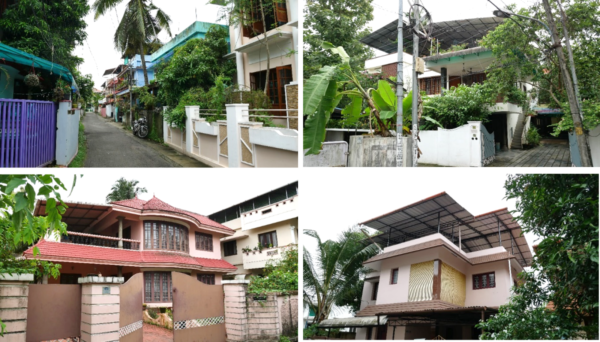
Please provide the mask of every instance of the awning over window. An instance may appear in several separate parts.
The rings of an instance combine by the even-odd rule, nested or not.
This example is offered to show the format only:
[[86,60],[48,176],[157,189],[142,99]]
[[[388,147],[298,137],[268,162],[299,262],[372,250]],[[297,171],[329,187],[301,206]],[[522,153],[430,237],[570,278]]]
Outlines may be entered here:
[[366,317],[358,317],[342,318],[330,319],[324,320],[318,324],[319,328],[334,328],[357,327],[374,327],[380,325],[386,325],[387,321],[387,316],[380,316],[378,321],[378,316],[368,316]]

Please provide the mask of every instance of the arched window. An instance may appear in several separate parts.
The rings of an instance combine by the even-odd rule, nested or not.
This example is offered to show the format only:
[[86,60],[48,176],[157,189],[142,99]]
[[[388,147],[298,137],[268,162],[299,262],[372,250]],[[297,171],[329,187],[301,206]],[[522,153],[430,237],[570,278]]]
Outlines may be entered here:
[[181,225],[170,222],[150,221],[144,221],[144,249],[151,250],[169,250],[174,251],[189,252],[188,241],[188,229]]

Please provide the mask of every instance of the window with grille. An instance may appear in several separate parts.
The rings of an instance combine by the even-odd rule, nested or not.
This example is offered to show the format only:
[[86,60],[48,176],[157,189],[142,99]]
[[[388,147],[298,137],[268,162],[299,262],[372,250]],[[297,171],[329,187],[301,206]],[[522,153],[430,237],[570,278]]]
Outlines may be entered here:
[[215,275],[213,274],[197,274],[197,279],[201,282],[208,285],[215,285]]
[[172,301],[172,287],[171,272],[144,272],[144,302],[149,303],[155,302],[159,302],[163,303]]
[[149,221],[144,221],[144,249],[153,250],[171,250],[176,251],[189,252],[188,243],[188,229],[183,226],[169,222]]
[[253,90],[263,90],[267,83],[267,94],[271,101],[271,105],[272,109],[285,109],[285,86],[293,81],[293,77],[291,65],[286,65],[269,70],[268,83],[267,80],[266,70],[261,71],[250,74],[251,88]]
[[212,235],[198,232],[195,233],[196,241],[196,248],[197,250],[208,251],[213,251],[213,239]]
[[473,288],[474,290],[478,289],[493,288],[495,287],[495,272],[491,272],[489,273],[479,274],[473,275]]
[[260,242],[263,247],[264,248],[276,247],[278,246],[277,242],[277,238],[276,231],[266,233],[258,235],[259,239],[259,244]]
[[263,24],[260,3],[258,0],[249,0],[250,4],[243,14],[243,36],[250,38],[276,28],[285,24],[288,22],[287,8],[285,2],[279,3],[273,1],[273,6],[263,6],[265,19],[266,31]]
[[224,256],[238,255],[237,254],[237,247],[236,240],[232,241],[223,243]]
[[427,78],[419,79],[419,87],[421,91],[425,91],[427,95],[433,95],[440,94],[441,92],[441,77],[434,77],[432,78]]

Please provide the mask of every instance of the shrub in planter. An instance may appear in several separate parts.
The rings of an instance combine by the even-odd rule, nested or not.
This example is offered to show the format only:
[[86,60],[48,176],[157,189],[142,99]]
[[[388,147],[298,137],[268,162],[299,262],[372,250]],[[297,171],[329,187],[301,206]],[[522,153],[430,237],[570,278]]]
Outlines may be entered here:
[[58,101],[65,99],[66,95],[70,94],[71,89],[69,85],[64,80],[60,79],[56,82],[55,88],[53,89],[54,95],[55,100]]
[[530,127],[530,128],[527,133],[526,137],[529,145],[533,146],[537,146],[540,144],[541,138],[540,134],[539,133],[535,127]]

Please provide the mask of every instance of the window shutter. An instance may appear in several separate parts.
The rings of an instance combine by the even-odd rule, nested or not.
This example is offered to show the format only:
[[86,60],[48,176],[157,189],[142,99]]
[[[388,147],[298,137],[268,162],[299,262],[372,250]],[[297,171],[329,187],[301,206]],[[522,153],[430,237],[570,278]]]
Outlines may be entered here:
[[284,3],[274,3],[276,21],[283,24],[288,22],[288,18],[286,4]]

